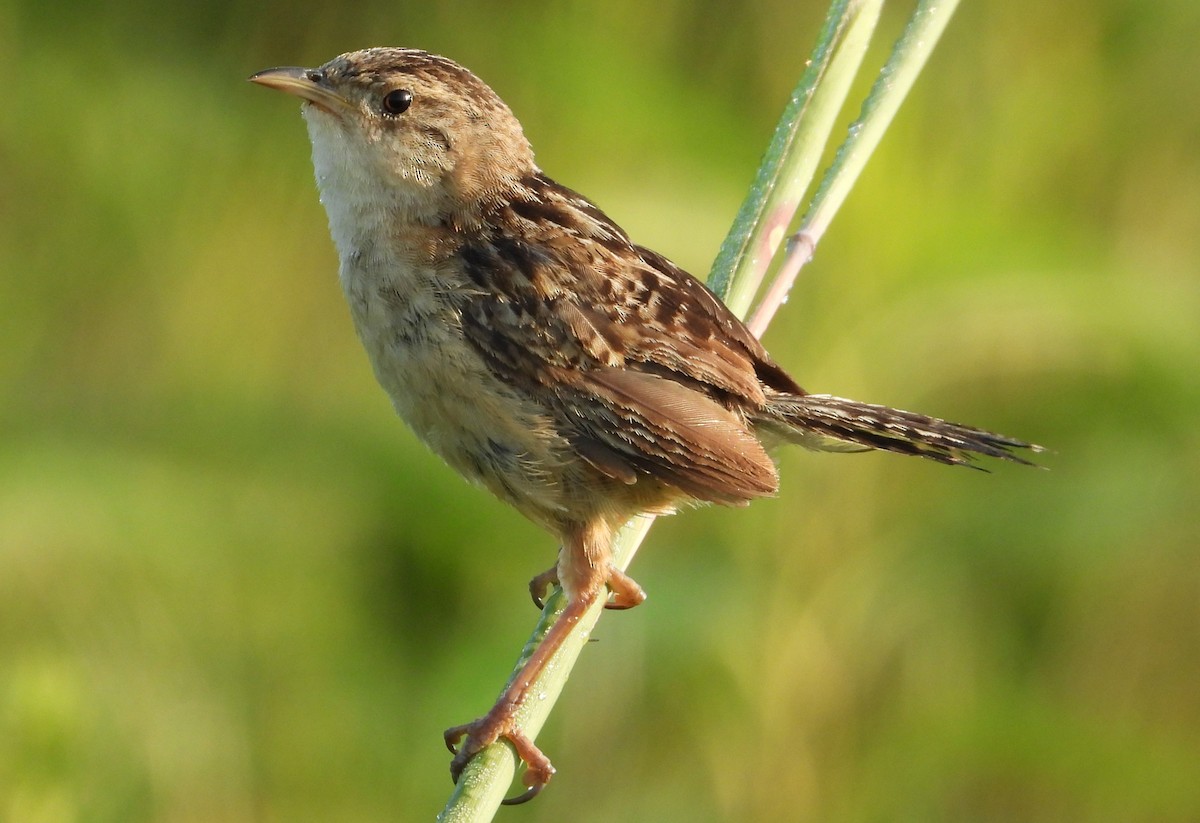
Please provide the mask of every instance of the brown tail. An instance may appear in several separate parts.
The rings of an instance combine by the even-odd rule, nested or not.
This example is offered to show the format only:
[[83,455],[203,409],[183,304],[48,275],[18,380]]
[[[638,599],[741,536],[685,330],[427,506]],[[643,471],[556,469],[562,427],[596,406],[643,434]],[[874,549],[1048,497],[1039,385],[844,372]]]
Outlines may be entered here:
[[911,412],[820,394],[797,395],[790,394],[771,397],[767,404],[773,419],[763,422],[789,440],[818,450],[847,451],[877,449],[924,457],[946,464],[968,465],[977,454],[1027,465],[1034,465],[1013,450],[1043,451],[1040,446],[986,431]]

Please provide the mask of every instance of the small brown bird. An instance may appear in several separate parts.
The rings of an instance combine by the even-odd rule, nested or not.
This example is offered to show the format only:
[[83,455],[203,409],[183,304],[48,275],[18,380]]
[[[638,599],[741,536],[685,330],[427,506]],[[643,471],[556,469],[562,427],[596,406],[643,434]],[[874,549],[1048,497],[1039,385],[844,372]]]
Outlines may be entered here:
[[637,513],[670,513],[682,505],[707,502],[737,505],[777,492],[778,474],[767,449],[787,441],[827,451],[887,450],[960,465],[979,455],[1027,463],[1012,450],[1039,448],[1008,437],[918,414],[804,391],[771,357],[737,317],[705,286],[661,255],[637,244],[593,203],[541,172],[517,119],[491,88],[456,62],[415,49],[376,48],[345,54],[317,68],[274,68],[253,75],[252,81],[302,98],[319,190],[340,259],[340,277],[360,339],[397,411],[420,438],[462,475],[481,484],[562,541],[556,565],[530,582],[536,601],[556,582],[568,598],[565,611],[486,716],[446,732],[455,781],[470,758],[500,737],[509,740],[527,766],[520,802],[537,794],[555,772],[549,760],[513,723],[514,712],[571,627],[599,597],[611,608],[631,608],[646,598],[641,588],[609,562],[614,531]]

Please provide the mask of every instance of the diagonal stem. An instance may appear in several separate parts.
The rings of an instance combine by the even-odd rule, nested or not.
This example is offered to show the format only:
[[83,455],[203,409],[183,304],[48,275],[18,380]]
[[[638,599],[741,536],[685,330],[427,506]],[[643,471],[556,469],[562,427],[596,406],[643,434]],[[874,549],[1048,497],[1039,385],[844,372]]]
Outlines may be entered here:
[[959,0],[921,0],[864,102],[859,118],[850,126],[847,137],[839,148],[795,234],[789,237],[784,259],[763,300],[747,324],[759,337],[765,331],[776,311],[785,300],[801,269],[812,257],[817,245],[875,149],[939,39],[956,7]]
[[[719,253],[709,279],[710,286],[740,317],[745,315],[811,181],[834,122],[845,101],[880,14],[883,0],[833,0],[813,55],[779,123],[758,175]],[[797,233],[789,239],[784,264],[751,322],[752,332],[761,335],[837,210],[927,58],[958,0],[921,1],[864,106],[860,120],[836,155]],[[513,782],[518,762],[511,744],[499,740],[469,761],[438,819],[442,823],[481,823],[492,819]],[[578,621],[544,671],[530,687],[538,699],[525,701],[517,711],[517,725],[530,740],[539,733],[604,607],[599,599]],[[628,566],[655,518],[643,515],[628,522],[614,541],[612,564],[623,572]],[[541,616],[514,669],[514,677],[561,614],[566,599],[558,589],[548,598]]]
[[766,274],[768,268],[813,179],[823,149],[861,63],[882,8],[882,0],[834,0],[813,53],[779,121],[755,179],[709,274],[708,285],[740,317],[744,317]]

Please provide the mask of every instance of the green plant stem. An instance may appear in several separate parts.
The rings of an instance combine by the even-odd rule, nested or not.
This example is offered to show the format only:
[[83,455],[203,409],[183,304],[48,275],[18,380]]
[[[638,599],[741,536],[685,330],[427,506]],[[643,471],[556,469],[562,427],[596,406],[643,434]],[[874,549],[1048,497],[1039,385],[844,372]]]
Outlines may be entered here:
[[839,111],[843,108],[851,83],[859,68],[882,9],[882,0],[835,0],[829,11],[810,60],[779,121],[755,179],[714,262],[706,283],[740,318],[745,316],[812,180]]
[[[498,741],[472,759],[464,770],[447,804],[437,819],[440,823],[478,823],[491,820],[512,784],[518,763],[515,751],[506,741]],[[518,709],[518,724],[531,738],[535,737],[548,717],[568,678],[570,672],[604,609],[601,599],[584,615],[537,680],[532,691],[534,699],[528,700]],[[622,569],[626,568],[654,520],[652,516],[636,517],[624,526],[614,542],[612,562]],[[513,671],[513,677],[528,658],[565,607],[565,597],[557,587],[545,604],[542,614]]]
[[819,241],[852,188],[926,62],[957,6],[958,0],[921,0],[864,102],[859,118],[850,126],[848,135],[839,148],[795,234],[790,237],[783,262],[762,302],[747,324],[759,337],[765,331],[778,307],[784,302],[801,269],[812,257]]
[[[740,317],[744,317],[811,181],[838,112],[842,109],[852,81],[858,70],[881,11],[882,0],[833,0],[812,58],[780,121],[755,182],[715,262],[710,277],[710,286]],[[911,84],[954,8],[955,0],[946,0],[935,10],[932,3],[921,3],[888,65],[864,107],[863,114],[840,151],[806,215],[799,237],[790,242],[788,260],[804,250],[798,244],[809,241],[813,247],[842,201]],[[492,819],[514,779],[518,763],[511,745],[501,740],[476,755],[467,765],[438,820],[442,823],[481,823]],[[518,709],[518,726],[532,738],[540,731],[604,608],[599,601],[581,620],[531,689],[532,698]],[[612,563],[622,571],[627,568],[655,518],[641,515],[624,526],[614,543]],[[561,591],[553,592],[513,671],[515,675],[565,606]],[[755,317],[760,335],[787,291],[772,288]]]

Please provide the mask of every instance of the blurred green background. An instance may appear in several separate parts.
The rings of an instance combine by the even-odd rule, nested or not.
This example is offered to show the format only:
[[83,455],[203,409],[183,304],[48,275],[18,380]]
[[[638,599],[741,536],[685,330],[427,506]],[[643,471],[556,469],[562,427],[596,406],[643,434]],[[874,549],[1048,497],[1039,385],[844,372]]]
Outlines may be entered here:
[[[252,71],[279,64],[311,65],[365,45],[413,45],[451,55],[491,82],[523,120],[547,173],[588,194],[643,242],[703,275],[748,184],[825,11],[823,2],[461,2],[106,4],[0,2],[0,53],[5,55],[0,145],[0,821],[430,821],[451,790],[440,732],[488,708],[536,617],[523,587],[554,558],[552,540],[452,474],[395,420],[349,325],[296,102],[245,83]],[[632,570],[651,596],[636,612],[606,616],[540,742],[560,770],[548,792],[501,820],[806,821],[1200,821],[1200,378],[1200,3],[1016,2],[964,3],[925,74],[766,340],[806,387],[970,421],[1051,446],[1045,473],[1001,465],[990,476],[884,455],[784,454],[782,494],[746,510],[700,510],[658,523]],[[904,5],[890,10],[882,41],[897,33]]]

